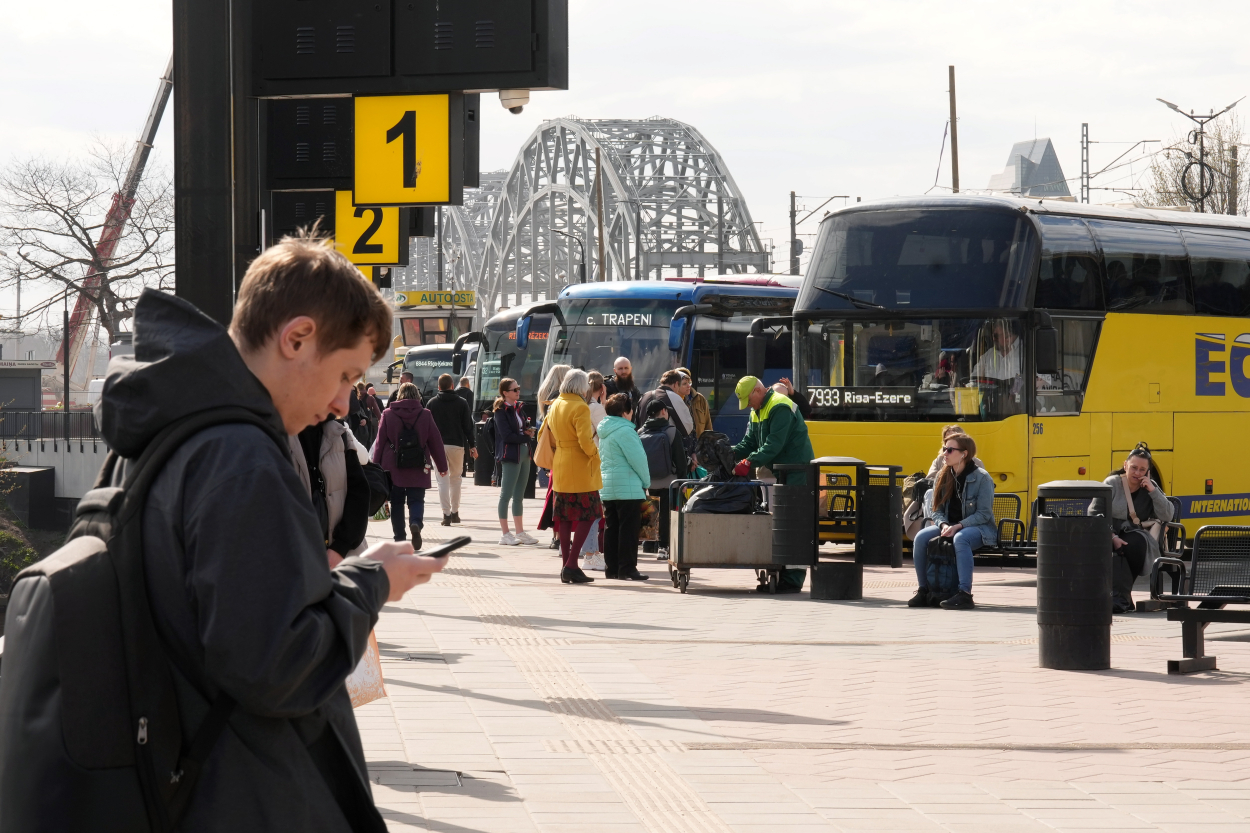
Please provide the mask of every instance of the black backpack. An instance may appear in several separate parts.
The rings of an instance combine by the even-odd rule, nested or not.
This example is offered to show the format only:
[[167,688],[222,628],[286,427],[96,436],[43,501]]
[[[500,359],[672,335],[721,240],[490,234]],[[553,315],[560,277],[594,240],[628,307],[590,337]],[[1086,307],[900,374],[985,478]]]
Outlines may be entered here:
[[649,473],[653,481],[666,478],[675,473],[675,466],[673,462],[671,444],[666,432],[662,431],[658,433],[641,433],[639,436],[646,453]]
[[397,467],[401,469],[412,469],[424,467],[426,461],[424,449],[417,427],[420,417],[410,426],[400,420],[400,431],[396,443],[391,446],[395,456]]
[[950,538],[935,537],[930,539],[926,550],[927,562],[926,568],[930,602],[931,606],[937,606],[940,602],[950,598],[958,592],[958,576],[954,546]]
[[10,593],[0,691],[0,818],[5,830],[173,831],[184,813],[201,770],[236,704],[225,692],[212,701],[209,712],[191,737],[183,736],[170,659],[156,629],[149,606],[143,563],[141,525],[148,491],[170,456],[191,436],[215,424],[244,423],[259,426],[287,453],[287,440],[250,410],[230,406],[196,413],[161,430],[128,469],[123,487],[110,485],[120,457],[110,451],[94,487],[81,499],[65,546],[18,574]]

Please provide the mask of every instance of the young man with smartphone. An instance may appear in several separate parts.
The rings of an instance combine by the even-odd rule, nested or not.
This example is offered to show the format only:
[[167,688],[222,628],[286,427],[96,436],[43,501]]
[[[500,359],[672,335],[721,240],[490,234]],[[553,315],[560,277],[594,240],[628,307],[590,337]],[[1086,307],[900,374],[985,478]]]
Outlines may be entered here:
[[[443,569],[446,559],[417,556],[408,542],[382,542],[328,570],[320,523],[286,450],[259,426],[233,422],[193,434],[174,454],[152,485],[143,514],[143,561],[153,618],[173,668],[183,735],[190,738],[221,693],[236,703],[205,764],[179,829],[185,831],[251,830],[384,831],[386,826],[372,802],[362,748],[344,681],[360,660],[380,609]],[[286,436],[348,411],[349,393],[371,363],[390,350],[391,309],[354,266],[323,241],[289,238],[261,253],[244,276],[228,331],[183,300],[150,289],[144,292],[135,309],[134,356],[113,359],[96,414],[108,446],[131,461],[164,429],[196,411],[227,406],[249,410]]]

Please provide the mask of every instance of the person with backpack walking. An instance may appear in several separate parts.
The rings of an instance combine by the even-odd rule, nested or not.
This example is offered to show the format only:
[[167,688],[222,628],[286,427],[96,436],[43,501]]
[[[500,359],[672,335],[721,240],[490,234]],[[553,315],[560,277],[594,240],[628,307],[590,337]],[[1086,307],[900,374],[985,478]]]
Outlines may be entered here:
[[650,479],[648,494],[660,498],[659,540],[644,542],[644,553],[659,553],[659,560],[664,560],[669,545],[670,527],[668,486],[675,480],[687,477],[689,470],[689,460],[679,431],[670,419],[666,399],[654,398],[650,402],[645,422],[637,432],[646,454]]
[[[733,471],[737,475],[749,475],[753,467],[771,467],[776,464],[810,463],[814,456],[806,424],[795,403],[786,396],[764,385],[756,376],[741,377],[735,388],[741,410],[750,409],[747,434],[734,448],[734,454],[738,461]],[[777,593],[796,593],[801,591],[806,577],[806,570],[800,569],[783,570]],[[781,485],[806,485],[806,472],[773,472]]]
[[425,493],[430,487],[430,468],[434,468],[440,477],[448,477],[448,461],[441,436],[430,412],[423,406],[415,383],[401,384],[396,402],[384,412],[373,454],[373,461],[381,465],[391,476],[392,486],[390,499],[392,527],[395,541],[405,541],[405,501],[408,508],[408,527],[414,548],[419,549],[422,544],[421,534],[424,523]]
[[[919,585],[918,591],[908,602],[908,607],[925,607],[938,605],[947,610],[972,609],[975,605],[971,591],[974,566],[974,552],[979,546],[996,544],[997,534],[993,512],[994,480],[976,461],[976,442],[967,434],[950,434],[941,449],[945,462],[931,491],[933,525],[920,530],[914,539],[913,558]],[[931,586],[929,565],[930,543],[946,541],[953,546],[958,585],[954,594],[947,597],[945,588]]]
[[443,526],[460,523],[459,512],[464,461],[466,456],[476,456],[474,429],[470,409],[463,399],[453,389],[453,377],[449,374],[441,374],[437,381],[439,392],[427,405],[441,436],[448,462],[447,476],[440,475],[437,481]]
[[[494,402],[491,427],[495,438],[494,458],[500,465],[498,513],[502,533],[499,544],[507,546],[523,545],[535,545],[539,542],[523,530],[523,499],[529,476],[531,451],[529,442],[534,432],[520,400],[521,388],[516,380],[505,376],[499,383],[499,396]],[[510,502],[515,533],[508,529],[508,510]]]
[[558,399],[548,408],[544,429],[550,433],[555,447],[552,475],[553,500],[551,518],[559,536],[562,564],[561,583],[588,583],[592,581],[578,565],[578,556],[593,525],[602,517],[600,459],[590,420],[590,411],[585,398],[589,390],[589,380],[585,371],[574,369],[565,374]]
[[188,832],[289,829],[325,833],[383,833],[387,828],[372,799],[360,736],[344,682],[363,656],[379,610],[440,570],[447,561],[416,556],[408,543],[383,542],[329,570],[323,532],[291,457],[288,438],[332,415],[346,416],[352,384],[391,348],[392,310],[354,265],[322,240],[290,237],[259,254],[242,277],[229,331],[182,299],[153,289],[143,290],[134,310],[134,355],[113,357],[95,416],[108,449],[98,486],[81,499],[67,545],[19,574],[8,605],[0,696],[0,827],[6,830],[173,830]]
[[632,401],[628,394],[620,393],[610,396],[604,406],[607,415],[598,427],[602,486],[600,496],[603,503],[605,520],[604,544],[605,578],[638,581],[650,578],[637,569],[638,539],[641,522],[641,502],[645,499],[651,480],[646,451],[632,423]]

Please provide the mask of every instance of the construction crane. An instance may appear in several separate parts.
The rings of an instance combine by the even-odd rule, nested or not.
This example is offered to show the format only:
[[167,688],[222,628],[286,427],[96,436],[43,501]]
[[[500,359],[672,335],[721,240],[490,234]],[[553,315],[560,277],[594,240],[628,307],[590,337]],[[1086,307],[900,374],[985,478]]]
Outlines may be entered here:
[[[57,360],[64,372],[66,368],[66,351],[68,347],[68,370],[65,374],[66,380],[72,379],[87,350],[88,333],[92,331],[97,309],[92,291],[99,288],[133,207],[138,187],[151,152],[157,131],[172,90],[173,56],[160,80],[155,98],[120,190],[114,194],[96,248],[97,257],[84,278],[68,325],[68,336],[58,351]],[[92,370],[87,367],[88,378]]]

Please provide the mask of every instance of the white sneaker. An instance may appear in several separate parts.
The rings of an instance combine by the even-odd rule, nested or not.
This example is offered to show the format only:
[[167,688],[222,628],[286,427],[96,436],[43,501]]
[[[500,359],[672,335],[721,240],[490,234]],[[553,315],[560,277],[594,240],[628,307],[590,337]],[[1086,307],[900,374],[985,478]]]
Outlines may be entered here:
[[508,532],[503,534],[499,540],[499,544],[505,546],[517,546],[520,542],[512,533]]
[[606,571],[606,563],[602,553],[591,553],[583,557],[583,570],[589,570]]
[[514,535],[515,542],[519,544],[530,545],[536,545],[539,543],[537,539],[524,532],[519,532]]

